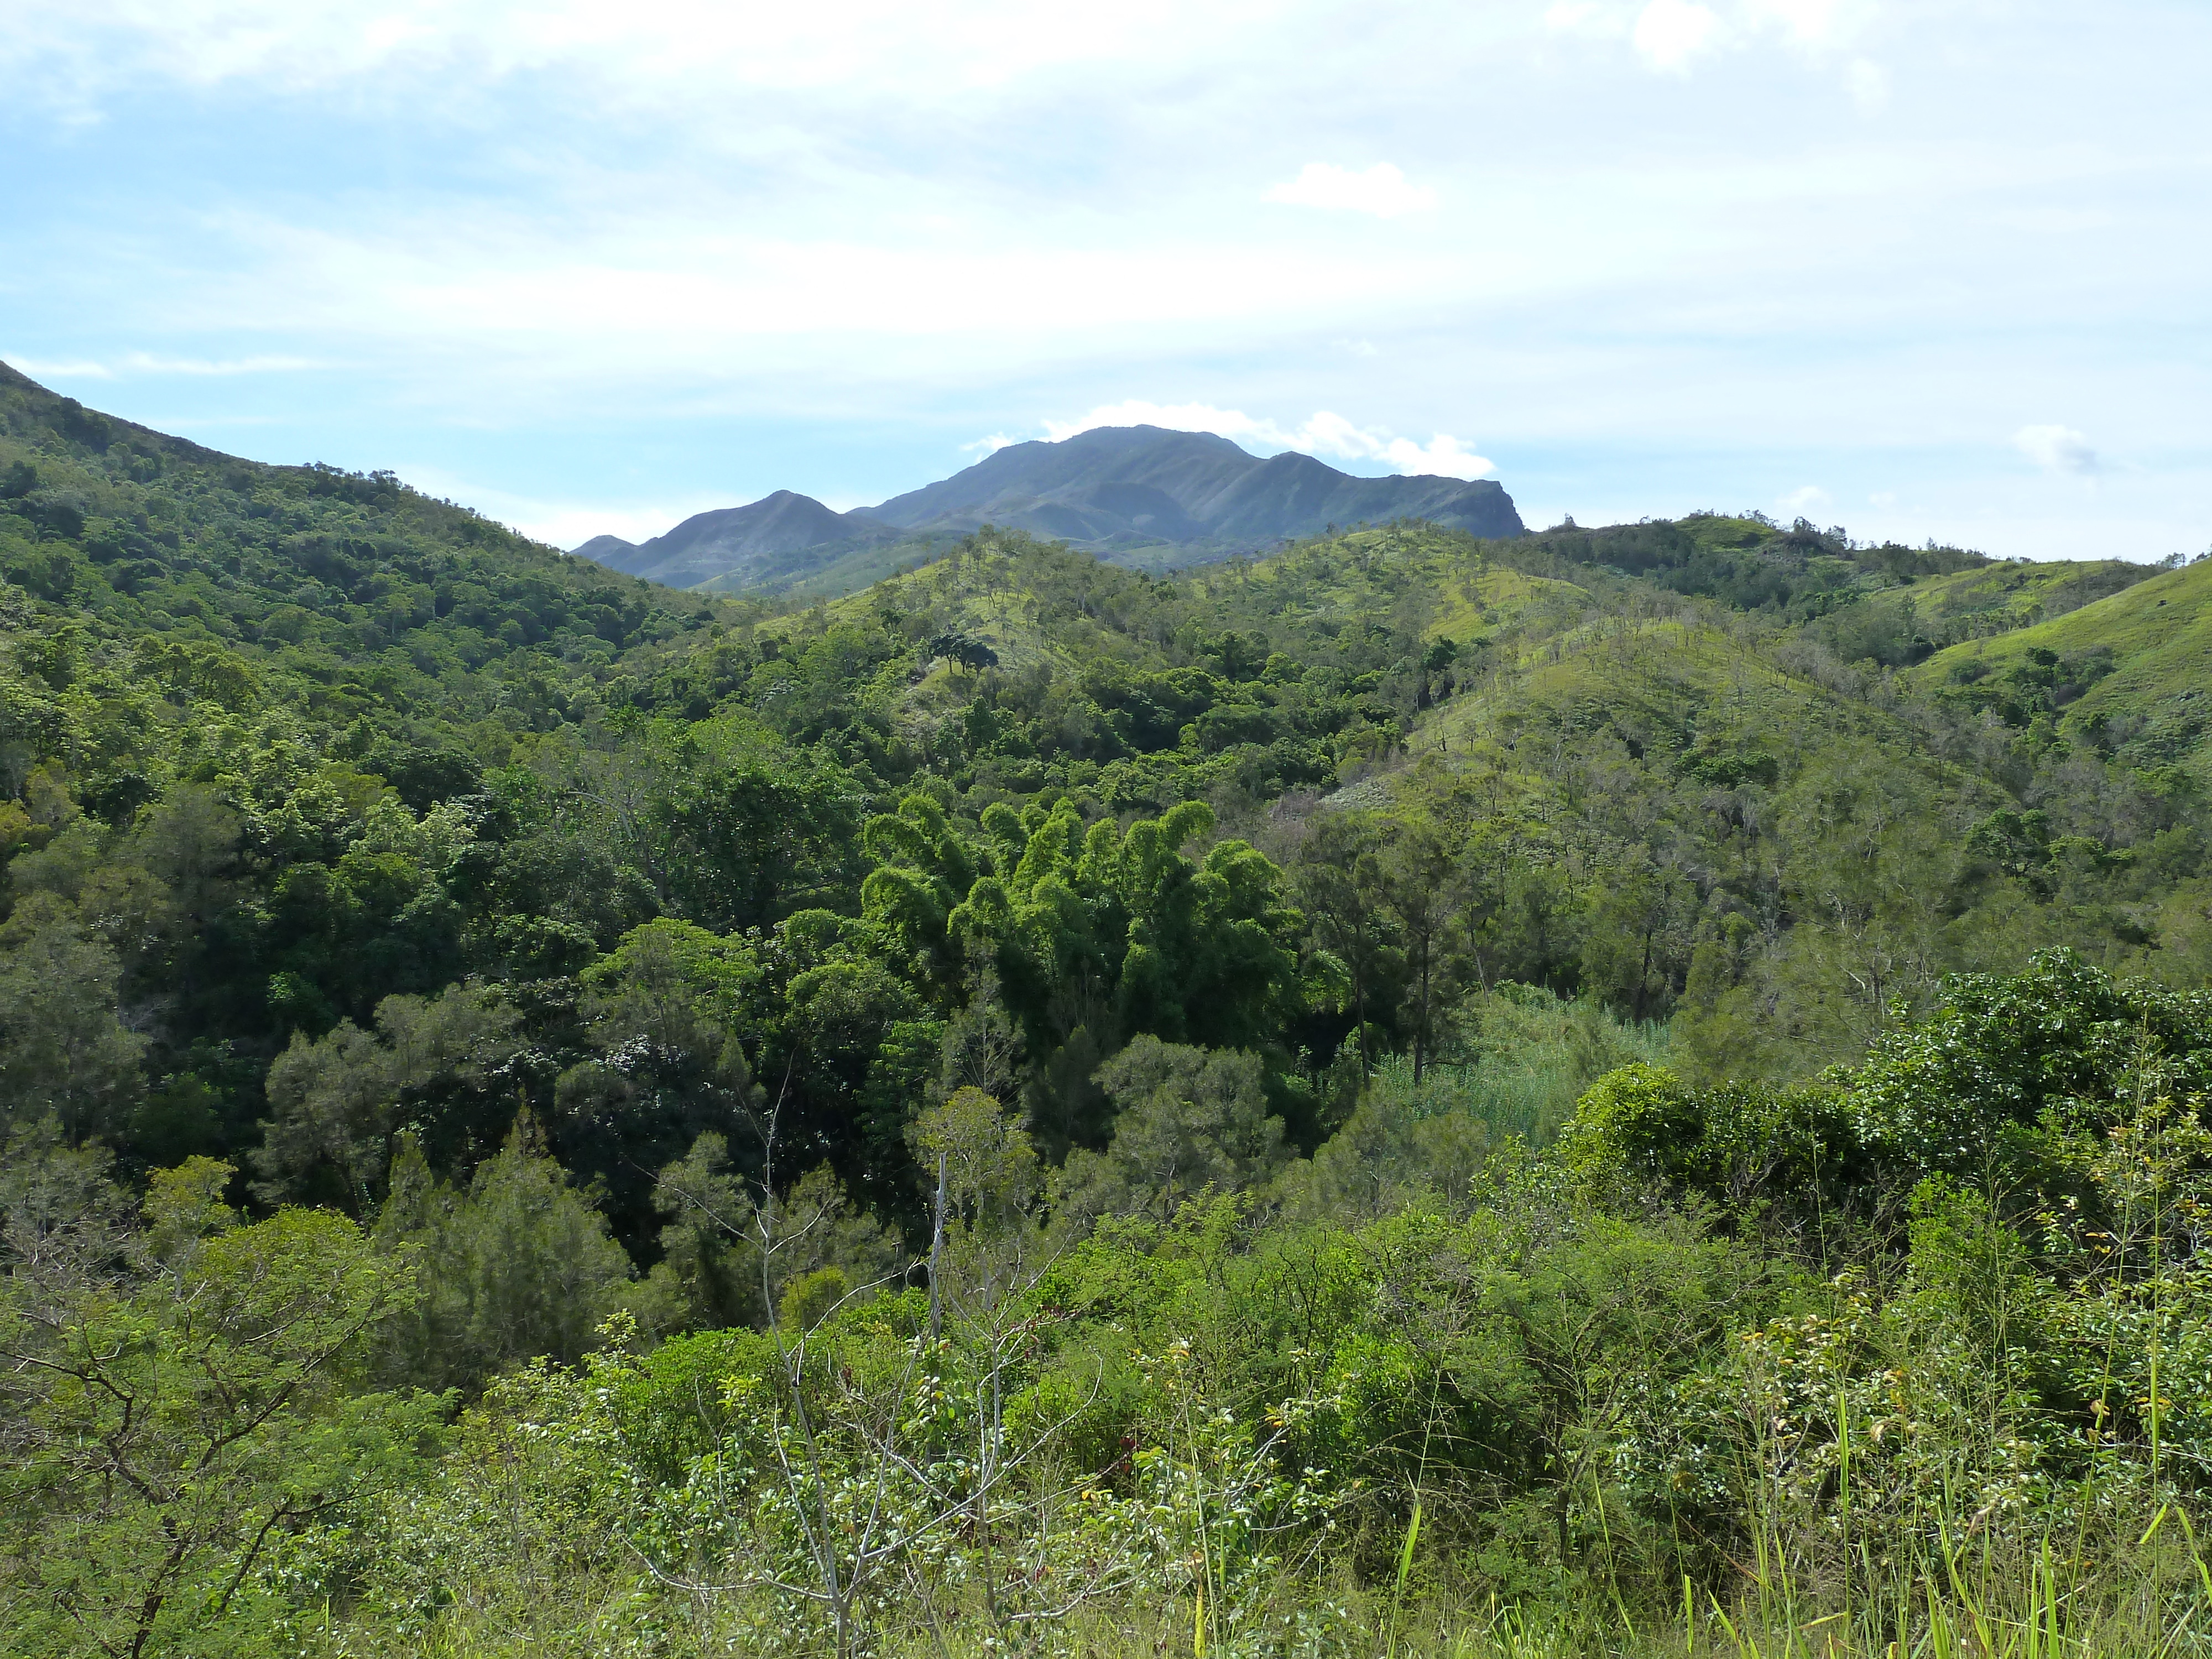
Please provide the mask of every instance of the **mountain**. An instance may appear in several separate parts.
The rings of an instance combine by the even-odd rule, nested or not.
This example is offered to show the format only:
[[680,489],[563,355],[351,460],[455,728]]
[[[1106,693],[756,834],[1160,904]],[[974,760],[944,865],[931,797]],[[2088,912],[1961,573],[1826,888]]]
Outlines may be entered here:
[[975,528],[987,522],[1026,529],[1102,550],[1166,543],[1231,549],[1321,532],[1328,528],[1417,517],[1488,538],[1519,535],[1524,529],[1509,496],[1495,481],[1468,481],[1431,476],[1353,477],[1306,455],[1287,452],[1263,460],[1218,435],[1139,426],[1095,428],[1057,442],[1033,441],[1007,447],[948,479],[886,501],[870,511],[876,519],[902,527]]
[[1416,518],[1492,539],[1525,532],[1510,498],[1497,483],[1423,475],[1358,478],[1295,452],[1261,459],[1218,435],[1140,426],[1096,428],[1059,441],[1012,444],[949,478],[842,516],[810,498],[783,490],[745,507],[700,514],[637,549],[605,536],[575,550],[579,554],[674,587],[713,585],[725,592],[785,586],[860,549],[906,537],[935,538],[968,533],[989,524],[1051,537],[1119,563],[1146,567],[1201,562],[1337,528]]
[[785,489],[744,506],[695,514],[663,535],[635,546],[604,535],[572,550],[578,555],[671,587],[690,588],[717,577],[735,577],[744,586],[763,586],[783,568],[789,555],[830,546],[840,550],[898,538],[899,531],[857,512],[840,514],[815,499]]
[[626,573],[631,568],[625,561],[633,557],[638,550],[636,544],[610,534],[602,534],[571,550],[574,555]]

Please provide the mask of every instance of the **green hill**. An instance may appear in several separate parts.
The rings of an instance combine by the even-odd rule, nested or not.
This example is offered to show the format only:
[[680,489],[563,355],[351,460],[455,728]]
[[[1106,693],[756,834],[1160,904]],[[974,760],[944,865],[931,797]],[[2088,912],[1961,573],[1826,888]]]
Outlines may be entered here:
[[[1797,1075],[1854,1054],[1954,969],[1992,968],[2062,942],[2111,967],[2187,979],[2203,971],[2197,760],[2203,573],[1996,564],[1955,549],[1858,546],[1811,526],[1716,514],[1489,541],[1414,523],[1378,526],[1161,580],[1012,532],[973,536],[946,556],[802,611],[670,592],[559,554],[383,476],[252,465],[100,416],[11,375],[0,404],[0,558],[8,636],[0,688],[14,890],[83,936],[86,896],[110,862],[167,890],[145,836],[188,799],[222,811],[226,919],[184,937],[100,934],[137,1061],[100,1121],[199,1123],[185,1140],[228,1149],[258,1135],[268,1064],[289,1040],[464,981],[568,984],[651,918],[772,931],[803,910],[859,916],[878,854],[852,838],[858,823],[920,790],[971,838],[976,871],[995,865],[987,813],[1127,824],[1194,799],[1279,865],[1281,892],[1304,893],[1344,838],[1388,841],[1404,821],[1437,823],[1465,879],[1450,971],[1463,989],[1526,982],[1672,1028],[1694,1064]],[[1380,1019],[1310,1001],[1273,1028],[1294,1125],[1320,1123],[1319,1073],[1349,1037],[1370,1050],[1408,1040],[1393,967]],[[805,1097],[841,1168],[888,1200],[905,1176],[878,1162],[854,1103],[870,1068]],[[1036,1011],[1025,1083],[1039,1111],[1077,1111],[1089,1088],[1048,1082],[1073,1033]],[[969,992],[902,964],[890,1002],[917,1030],[958,1014]],[[449,836],[404,872],[351,859],[375,817],[387,837]],[[788,1011],[764,1014],[746,1063],[776,1066]],[[823,814],[818,839],[769,830],[805,800]]]
[[2185,768],[2198,791],[2212,791],[2212,560],[2161,574],[2035,625],[1954,645],[1915,671],[1915,682],[1960,708],[1990,711],[2010,725],[2033,727],[2039,721],[2065,740],[2142,769]]
[[[1455,846],[1490,849],[1461,967],[1476,981],[1520,980],[1604,997],[1626,1015],[1674,1018],[1686,1064],[1798,1073],[1858,1053],[1904,1006],[1922,1006],[1944,970],[1998,969],[2039,946],[2065,942],[2112,967],[2195,981],[2207,966],[2198,797],[2147,768],[2016,725],[1990,729],[1978,709],[1919,687],[1930,673],[1838,653],[1875,630],[1862,610],[1925,620],[1889,636],[1902,663],[1927,653],[1929,626],[1962,625],[2004,648],[2035,632],[1986,633],[2125,586],[2049,627],[2081,626],[2172,579],[2112,563],[2022,568],[1947,551],[1851,549],[1752,520],[1706,520],[1485,542],[1415,526],[1370,530],[1155,583],[1013,538],[973,550],[769,629],[835,631],[896,614],[908,632],[981,645],[995,660],[978,672],[947,655],[883,687],[884,720],[916,749],[958,755],[950,775],[970,796],[1070,793],[1087,813],[1158,810],[1187,794],[1213,800],[1227,824],[1288,856],[1334,814],[1449,821]],[[1633,967],[1614,953],[1624,927],[1638,940]],[[2002,827],[2016,817],[2031,827],[2017,847]]]
[[1718,514],[1498,538],[1399,521],[1163,576],[991,526],[917,565],[890,543],[781,605],[659,587],[568,557],[381,474],[251,465],[111,419],[0,372],[0,1645],[10,1653],[865,1652],[1736,1652],[2003,1651],[1990,1630],[2059,1632],[2038,1651],[2157,1652],[2204,1608],[2203,1215],[2212,1212],[2212,870],[2203,719],[2212,567],[2025,566]]
[[[392,741],[453,740],[488,764],[503,764],[511,733],[563,718],[555,705],[591,697],[623,655],[757,610],[681,597],[532,543],[464,508],[422,496],[391,476],[246,463],[88,410],[0,367],[0,568],[13,589],[15,664],[10,730],[67,718],[118,718],[133,699],[210,696],[220,684],[230,714],[352,720]],[[158,781],[169,723],[157,720],[76,740],[94,789]],[[57,702],[81,678],[122,700],[112,711]]]

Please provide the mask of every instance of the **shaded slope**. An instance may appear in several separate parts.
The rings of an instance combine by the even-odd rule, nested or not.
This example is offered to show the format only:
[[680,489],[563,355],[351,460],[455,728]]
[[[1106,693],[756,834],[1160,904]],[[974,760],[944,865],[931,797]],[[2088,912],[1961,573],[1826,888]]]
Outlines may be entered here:
[[1038,441],[1008,446],[949,478],[890,499],[870,510],[886,523],[908,527],[935,522],[961,522],[968,528],[986,521],[1011,522],[1012,516],[1046,500],[1072,505],[1083,493],[1118,486],[1140,492],[1145,501],[1164,498],[1183,511],[1200,511],[1256,462],[1236,444],[1216,434],[1139,427],[1092,429],[1058,442]]
[[1315,534],[1327,529],[1415,518],[1490,538],[1522,534],[1523,526],[1503,488],[1492,480],[1467,481],[1427,475],[1366,478],[1344,474],[1309,456],[1287,452],[1268,459],[1245,474],[1211,504],[1206,521],[1210,534],[1225,540],[1261,542]]
[[[663,535],[623,552],[627,544],[617,543],[617,556],[600,562],[672,587],[690,587],[718,577],[733,577],[748,586],[784,571],[793,562],[790,556],[818,548],[839,548],[895,538],[896,532],[861,513],[838,514],[813,498],[781,489],[746,506],[695,514]],[[588,548],[616,539],[603,537],[574,550],[589,557]]]
[[627,574],[634,574],[635,558],[638,550],[636,544],[611,534],[602,534],[569,550],[573,555]]

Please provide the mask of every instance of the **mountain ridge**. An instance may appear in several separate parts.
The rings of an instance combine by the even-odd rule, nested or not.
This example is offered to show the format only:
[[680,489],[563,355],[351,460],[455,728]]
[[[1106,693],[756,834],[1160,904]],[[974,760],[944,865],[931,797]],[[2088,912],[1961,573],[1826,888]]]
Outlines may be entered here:
[[[694,514],[658,538],[634,545],[605,536],[571,550],[578,555],[669,586],[685,588],[732,574],[755,586],[778,573],[781,556],[820,547],[843,548],[897,538],[900,532],[858,511],[841,514],[815,499],[788,490],[779,490],[751,503]],[[611,557],[592,550],[615,543]]]
[[782,583],[862,548],[910,538],[967,534],[990,524],[1048,536],[1115,562],[1150,567],[1210,560],[1340,526],[1418,518],[1493,539],[1526,533],[1511,499],[1497,482],[1415,474],[1358,478],[1295,451],[1261,459],[1220,435],[1143,426],[1094,428],[1060,441],[1010,444],[949,477],[842,515],[812,498],[783,489],[744,506],[696,514],[641,545],[601,536],[572,551],[668,586],[740,590]]

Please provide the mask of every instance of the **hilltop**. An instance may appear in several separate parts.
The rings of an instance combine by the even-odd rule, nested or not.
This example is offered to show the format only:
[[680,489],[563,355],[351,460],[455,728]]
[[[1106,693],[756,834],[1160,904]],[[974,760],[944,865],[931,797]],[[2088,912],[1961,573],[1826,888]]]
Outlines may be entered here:
[[1011,444],[946,480],[842,515],[809,497],[782,490],[747,506],[698,514],[641,546],[601,536],[574,550],[617,568],[681,587],[708,586],[721,592],[825,591],[841,585],[823,579],[831,565],[868,580],[929,556],[952,539],[991,524],[1060,540],[1115,562],[1154,570],[1206,562],[1340,527],[1413,518],[1489,537],[1519,535],[1524,529],[1510,498],[1494,481],[1428,477],[1352,477],[1308,456],[1286,452],[1263,460],[1217,435],[1142,427],[1094,428],[1060,441]]
[[860,511],[839,514],[811,498],[782,489],[747,506],[695,514],[661,536],[635,545],[604,535],[572,550],[574,554],[670,587],[691,588],[712,584],[723,592],[778,591],[842,556],[902,539],[902,532]]
[[1167,545],[1222,551],[1259,547],[1335,527],[1414,517],[1491,538],[1519,534],[1523,527],[1502,488],[1493,481],[1425,477],[1355,477],[1294,451],[1261,459],[1214,434],[1138,427],[1095,428],[1055,442],[1033,441],[1007,446],[949,479],[869,508],[871,517],[902,528],[976,529],[987,523],[1021,529],[1101,551],[1121,552]]

